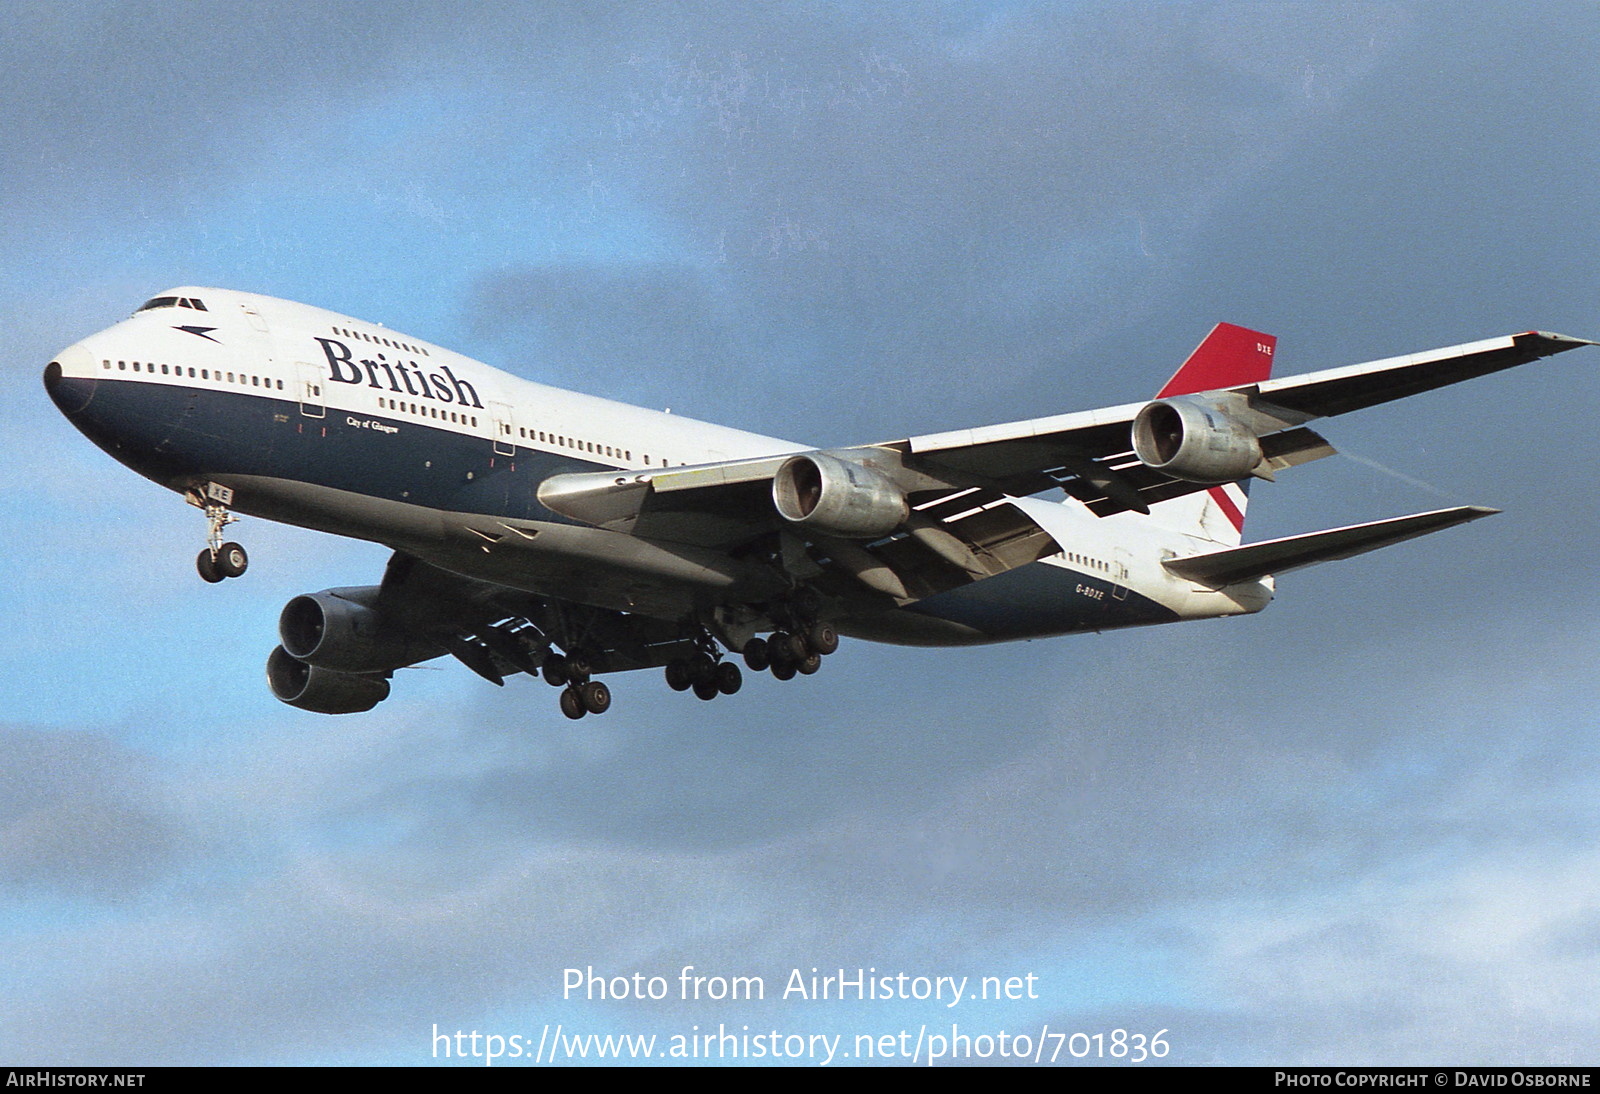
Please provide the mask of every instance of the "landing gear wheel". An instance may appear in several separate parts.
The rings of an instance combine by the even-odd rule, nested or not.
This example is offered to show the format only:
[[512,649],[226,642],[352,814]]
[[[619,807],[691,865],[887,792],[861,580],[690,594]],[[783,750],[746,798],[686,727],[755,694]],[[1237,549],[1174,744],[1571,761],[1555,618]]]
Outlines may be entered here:
[[551,686],[561,687],[567,684],[569,680],[567,660],[563,655],[556,654],[546,658],[543,668],[544,678]]
[[729,695],[735,694],[742,685],[742,675],[737,665],[729,661],[718,663],[715,675],[715,685],[722,694]]
[[566,654],[566,666],[569,679],[580,684],[587,682],[592,673],[592,666],[588,657],[582,651],[573,651]]
[[697,653],[689,660],[690,676],[691,681],[696,684],[708,681],[714,685],[717,663],[706,653]]
[[769,661],[770,665],[785,664],[793,664],[801,659],[807,652],[802,638],[787,631],[777,631],[767,641]]
[[807,675],[815,674],[821,668],[821,655],[813,652],[809,654],[798,663],[795,667],[800,674]]
[[696,696],[702,700],[708,701],[715,698],[720,694],[720,690],[715,679],[706,679],[704,680],[696,680],[693,685],[693,690]]
[[219,583],[224,579],[224,575],[218,571],[215,560],[210,549],[206,548],[199,553],[196,560],[196,568],[202,579],[209,583]]
[[577,689],[568,687],[562,691],[560,697],[560,710],[570,719],[576,720],[583,718],[588,711]]
[[693,682],[689,663],[685,659],[679,658],[668,663],[665,669],[666,682],[672,690],[681,692],[689,689]]
[[754,672],[763,672],[772,664],[767,641],[761,638],[755,637],[749,640],[743,648],[743,657],[748,668]]
[[839,637],[832,625],[826,622],[815,622],[806,630],[805,641],[809,651],[822,656],[826,656],[836,651],[839,645]]
[[796,674],[797,670],[794,664],[787,662],[778,662],[771,665],[770,671],[775,678],[781,681],[785,681],[792,680]]
[[605,713],[611,705],[611,694],[607,685],[602,682],[590,680],[577,689],[577,693],[580,697],[583,707],[590,713],[597,715]]
[[783,659],[793,664],[797,664],[807,656],[810,651],[803,636],[799,634],[784,634],[784,655]]
[[229,542],[222,545],[216,556],[215,565],[217,572],[226,578],[240,577],[248,568],[248,555],[238,543]]

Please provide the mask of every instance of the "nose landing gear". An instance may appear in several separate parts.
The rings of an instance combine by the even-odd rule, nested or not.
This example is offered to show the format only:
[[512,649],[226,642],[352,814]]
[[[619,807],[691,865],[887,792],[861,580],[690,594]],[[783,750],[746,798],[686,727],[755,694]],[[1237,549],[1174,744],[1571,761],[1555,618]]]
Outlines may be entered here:
[[203,510],[208,520],[207,547],[200,552],[196,560],[196,568],[203,580],[213,583],[242,575],[248,567],[248,555],[242,546],[233,542],[223,542],[222,529],[238,520],[226,508],[232,497],[232,491],[213,483],[207,483],[202,494],[199,490],[190,491],[186,499]]

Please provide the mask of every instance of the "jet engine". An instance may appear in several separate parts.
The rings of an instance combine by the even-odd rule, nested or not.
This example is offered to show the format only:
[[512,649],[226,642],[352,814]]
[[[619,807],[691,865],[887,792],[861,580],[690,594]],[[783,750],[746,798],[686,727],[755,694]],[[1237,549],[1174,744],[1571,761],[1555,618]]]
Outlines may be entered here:
[[1214,403],[1200,397],[1183,396],[1151,402],[1138,413],[1131,428],[1134,452],[1145,465],[1187,482],[1217,484],[1238,480],[1250,474],[1264,459],[1259,436]]
[[277,699],[301,709],[328,714],[354,713],[369,710],[388,696],[390,687],[387,677],[393,670],[441,655],[446,651],[404,629],[382,613],[367,605],[377,600],[378,587],[335,589],[294,597],[281,612],[279,623],[281,645],[274,649],[267,662],[268,683]]
[[817,452],[794,456],[780,467],[773,479],[773,500],[778,513],[786,520],[816,533],[847,539],[874,539],[887,535],[904,523],[910,513],[909,502],[900,487],[884,476],[863,465]]
[[312,665],[296,658],[280,646],[274,649],[267,662],[267,678],[273,694],[281,701],[304,710],[326,714],[358,713],[369,710],[389,696],[390,686],[384,675],[376,673],[365,674],[336,671]]
[[399,627],[386,616],[358,601],[377,598],[375,586],[356,589],[339,589],[298,596],[289,601],[280,615],[279,630],[282,646],[288,655],[309,665],[344,673],[385,672],[440,655],[445,651]]

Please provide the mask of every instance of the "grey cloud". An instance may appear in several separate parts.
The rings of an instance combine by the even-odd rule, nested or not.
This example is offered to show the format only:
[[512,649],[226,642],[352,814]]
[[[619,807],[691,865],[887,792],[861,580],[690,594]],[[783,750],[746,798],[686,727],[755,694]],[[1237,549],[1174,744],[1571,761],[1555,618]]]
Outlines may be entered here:
[[751,354],[737,345],[742,324],[724,311],[715,283],[692,268],[676,264],[620,264],[589,261],[561,261],[501,274],[480,284],[469,309],[475,333],[486,342],[508,344],[510,357],[536,360],[541,381],[635,403],[683,406],[685,397],[710,403],[714,393],[748,375]]
[[[948,967],[967,952],[1093,949],[1098,928],[1109,923],[1207,993],[1178,1043],[1190,1063],[1210,1035],[1226,1059],[1328,1058],[1397,1007],[1420,1017],[1376,1043],[1375,1058],[1392,1058],[1432,1020],[1457,1019],[1464,1047],[1489,1029],[1471,1014],[1484,997],[1449,1003],[1429,985],[1461,976],[1488,992],[1571,955],[1591,909],[1580,900],[1488,966],[1462,948],[1435,954],[1417,942],[1481,870],[1522,846],[1544,846],[1555,866],[1532,868],[1533,893],[1553,891],[1568,867],[1541,827],[1560,817],[1581,842],[1593,823],[1562,789],[1585,779],[1583,762],[1536,794],[1521,764],[1560,739],[1556,720],[1518,728],[1491,706],[1451,729],[1468,742],[1495,731],[1502,747],[1485,756],[1464,747],[1441,758],[1435,804],[1420,809],[1384,789],[1388,756],[1407,757],[1433,730],[1424,718],[1479,697],[1473,667],[1496,655],[1492,640],[1456,654],[1463,674],[1420,693],[1398,682],[1372,689],[1374,710],[1410,709],[1409,722],[1321,709],[1343,682],[1393,658],[1383,650],[1353,651],[1289,707],[1239,673],[1248,660],[1235,642],[1185,669],[1169,665],[1161,689],[1111,702],[1101,664],[1135,644],[1087,640],[1043,646],[1044,658],[928,657],[926,672],[976,672],[1001,694],[1025,693],[1042,670],[1057,683],[1013,711],[1014,729],[921,683],[891,719],[860,713],[861,682],[906,664],[854,650],[865,667],[817,678],[809,701],[837,712],[784,729],[692,703],[581,730],[544,718],[549,691],[537,683],[483,701],[455,724],[419,711],[358,719],[327,730],[310,766],[303,731],[269,735],[254,762],[233,762],[204,779],[182,779],[190,822],[214,832],[207,851],[184,856],[195,876],[223,873],[171,908],[147,904],[133,926],[79,928],[74,952],[35,957],[57,968],[57,984],[16,1011],[13,1028],[48,1030],[54,1058],[87,1059],[136,1044],[139,1059],[166,1062],[326,1053],[335,1039],[401,1043],[430,1020],[551,1003],[562,967],[671,970],[682,964],[775,974],[791,963],[900,961]],[[1251,1032],[1235,1017],[1243,1001],[1276,1032]],[[617,1016],[668,1022],[672,1008],[616,1009]],[[1257,639],[1285,643],[1302,625],[1288,620]],[[927,921],[921,941],[899,937],[899,923]],[[1516,916],[1484,903],[1483,929]],[[1530,648],[1513,668],[1546,660]],[[143,942],[118,952],[131,929]],[[943,702],[943,721],[921,709]]]
[[[1305,95],[1296,67],[1241,63],[1218,44],[1230,31],[1216,15],[1166,19],[1156,35],[1147,9],[1078,15],[1052,8],[928,35],[923,28],[822,21],[779,35],[760,15],[713,25],[680,44],[672,39],[603,72],[597,85],[603,102],[563,154],[565,172],[600,180],[595,203],[602,218],[643,199],[701,261],[694,280],[724,301],[724,337],[707,348],[735,356],[734,373],[779,380],[749,384],[739,395],[756,413],[751,427],[783,433],[777,422],[827,420],[842,439],[970,424],[972,414],[1015,417],[1017,400],[1066,391],[1072,354],[1137,321],[1186,268],[1179,260],[1222,195],[1280,159],[1326,121],[1327,101]],[[1325,86],[1350,87],[1405,34],[1404,13],[1375,7],[1343,21],[1269,19],[1290,54],[1316,58]],[[508,330],[546,319],[547,306],[497,287],[498,274],[476,293],[473,319]],[[523,339],[516,357],[582,357],[590,346],[557,333],[548,341]],[[1169,342],[1133,393],[1157,383],[1204,328]],[[574,271],[559,258],[534,268],[555,283]],[[897,392],[887,401],[839,396],[850,389]],[[603,279],[574,281],[577,292],[608,295]],[[532,270],[503,276],[525,284]]]
[[140,893],[163,879],[184,860],[180,829],[141,793],[151,774],[147,762],[109,737],[80,731],[47,730],[10,726],[0,731],[6,762],[0,773],[0,881],[13,888],[114,900]]

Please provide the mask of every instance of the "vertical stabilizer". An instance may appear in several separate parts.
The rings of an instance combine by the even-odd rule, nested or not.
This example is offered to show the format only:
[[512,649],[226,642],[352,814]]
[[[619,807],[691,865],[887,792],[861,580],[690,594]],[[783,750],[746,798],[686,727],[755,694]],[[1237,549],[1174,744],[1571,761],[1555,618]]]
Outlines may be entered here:
[[1261,382],[1269,379],[1277,337],[1226,323],[1218,323],[1157,394],[1155,398],[1165,398],[1211,390],[1229,388]]
[[[1270,378],[1276,337],[1227,323],[1218,323],[1160,390],[1157,399],[1259,383]],[[1152,518],[1167,526],[1229,547],[1241,543],[1248,498],[1249,480],[1212,487],[1152,506]]]

